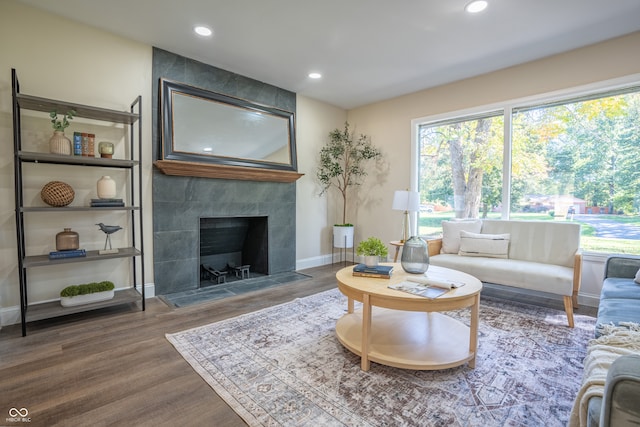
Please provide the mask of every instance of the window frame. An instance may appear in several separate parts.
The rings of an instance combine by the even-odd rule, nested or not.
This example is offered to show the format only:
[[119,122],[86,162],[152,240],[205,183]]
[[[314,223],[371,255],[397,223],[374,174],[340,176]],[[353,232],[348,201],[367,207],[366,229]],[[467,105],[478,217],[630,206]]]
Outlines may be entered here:
[[[419,127],[425,125],[435,125],[442,123],[466,120],[493,112],[502,111],[504,115],[504,127],[502,197],[502,206],[510,206],[511,190],[512,146],[512,119],[514,111],[521,111],[528,108],[539,108],[549,105],[576,102],[582,100],[600,98],[625,92],[635,88],[640,89],[640,73],[617,78],[553,91],[545,92],[535,95],[507,100],[500,102],[493,103],[416,118],[411,120],[411,163],[410,184],[409,188],[413,191],[418,191],[419,175]],[[503,209],[501,213],[501,219],[508,220],[510,216],[510,209]],[[411,219],[413,228],[418,230],[418,215],[414,214]],[[592,254],[601,254],[596,252]]]

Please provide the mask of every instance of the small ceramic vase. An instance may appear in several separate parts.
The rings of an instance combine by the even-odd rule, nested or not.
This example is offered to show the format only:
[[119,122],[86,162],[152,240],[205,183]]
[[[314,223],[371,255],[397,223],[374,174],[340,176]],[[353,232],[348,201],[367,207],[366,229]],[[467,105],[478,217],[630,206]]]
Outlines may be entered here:
[[70,140],[66,137],[62,131],[54,131],[53,135],[49,141],[49,147],[50,153],[56,154],[67,155],[72,155],[72,144]]
[[115,198],[116,194],[116,184],[114,180],[109,176],[102,176],[97,182],[97,194],[100,199],[108,199]]
[[79,237],[78,233],[71,230],[71,228],[64,228],[64,231],[60,232],[56,234],[56,250],[59,251],[71,250],[75,250],[79,249]]

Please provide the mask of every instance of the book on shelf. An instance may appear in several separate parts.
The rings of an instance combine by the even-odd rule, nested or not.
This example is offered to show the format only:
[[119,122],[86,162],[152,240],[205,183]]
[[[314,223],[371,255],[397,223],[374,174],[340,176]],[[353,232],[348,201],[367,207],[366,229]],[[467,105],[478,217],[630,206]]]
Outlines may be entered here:
[[124,207],[124,203],[123,199],[119,198],[109,198],[107,199],[91,199],[91,207]]
[[86,257],[86,250],[84,249],[78,249],[76,250],[54,251],[50,252],[49,255],[49,259],[60,259],[69,258],[82,257]]
[[91,201],[91,203],[112,203],[116,202],[119,203],[123,203],[123,199],[119,198],[107,198],[103,199],[99,198],[98,199],[92,198]]
[[441,287],[437,287],[425,284],[407,280],[396,284],[389,285],[388,288],[397,290],[409,293],[415,295],[427,298],[432,299],[436,298],[450,291],[449,290]]
[[91,205],[91,207],[123,207],[125,206],[123,202],[96,202],[92,202]]

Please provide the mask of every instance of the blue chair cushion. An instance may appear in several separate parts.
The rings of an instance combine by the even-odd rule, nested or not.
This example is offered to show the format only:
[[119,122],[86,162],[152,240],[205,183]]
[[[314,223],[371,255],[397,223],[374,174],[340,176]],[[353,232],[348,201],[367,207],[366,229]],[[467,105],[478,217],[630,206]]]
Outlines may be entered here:
[[623,298],[640,299],[640,284],[636,283],[633,279],[625,278],[608,278],[604,280],[601,293],[601,299],[616,298]]
[[[611,324],[618,325],[622,322],[631,322],[640,323],[640,299],[618,298],[606,298],[608,299],[601,300],[598,311],[597,321],[599,325],[604,325]],[[600,328],[596,327],[595,336],[599,337],[601,334]]]

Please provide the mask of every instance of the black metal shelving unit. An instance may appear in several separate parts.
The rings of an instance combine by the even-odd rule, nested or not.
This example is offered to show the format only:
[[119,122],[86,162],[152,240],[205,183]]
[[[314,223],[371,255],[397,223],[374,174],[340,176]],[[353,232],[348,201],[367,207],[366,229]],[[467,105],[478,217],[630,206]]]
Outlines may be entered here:
[[[28,322],[45,319],[122,304],[140,302],[141,309],[145,311],[143,228],[142,191],[142,173],[140,161],[142,151],[141,100],[140,95],[132,102],[129,112],[106,109],[21,94],[16,69],[12,70],[13,129],[14,142],[15,206],[22,334],[26,336]],[[87,251],[86,257],[49,260],[48,255],[28,255],[25,245],[25,214],[37,215],[55,212],[67,212],[81,214],[88,211],[94,212],[105,211],[122,211],[130,213],[130,247],[120,248],[118,253],[100,254],[96,251]],[[112,159],[76,156],[70,156],[46,153],[22,151],[21,110],[28,110],[42,112],[76,110],[76,117],[126,125],[129,129],[130,136],[129,159]],[[128,171],[128,179],[130,186],[129,196],[125,203],[126,207],[52,207],[24,206],[23,163],[42,163],[82,167],[123,169]],[[115,292],[115,297],[111,300],[72,307],[62,307],[57,301],[39,304],[29,304],[27,270],[34,267],[43,268],[48,266],[86,262],[96,262],[116,258],[130,258],[132,283],[130,287]]]

